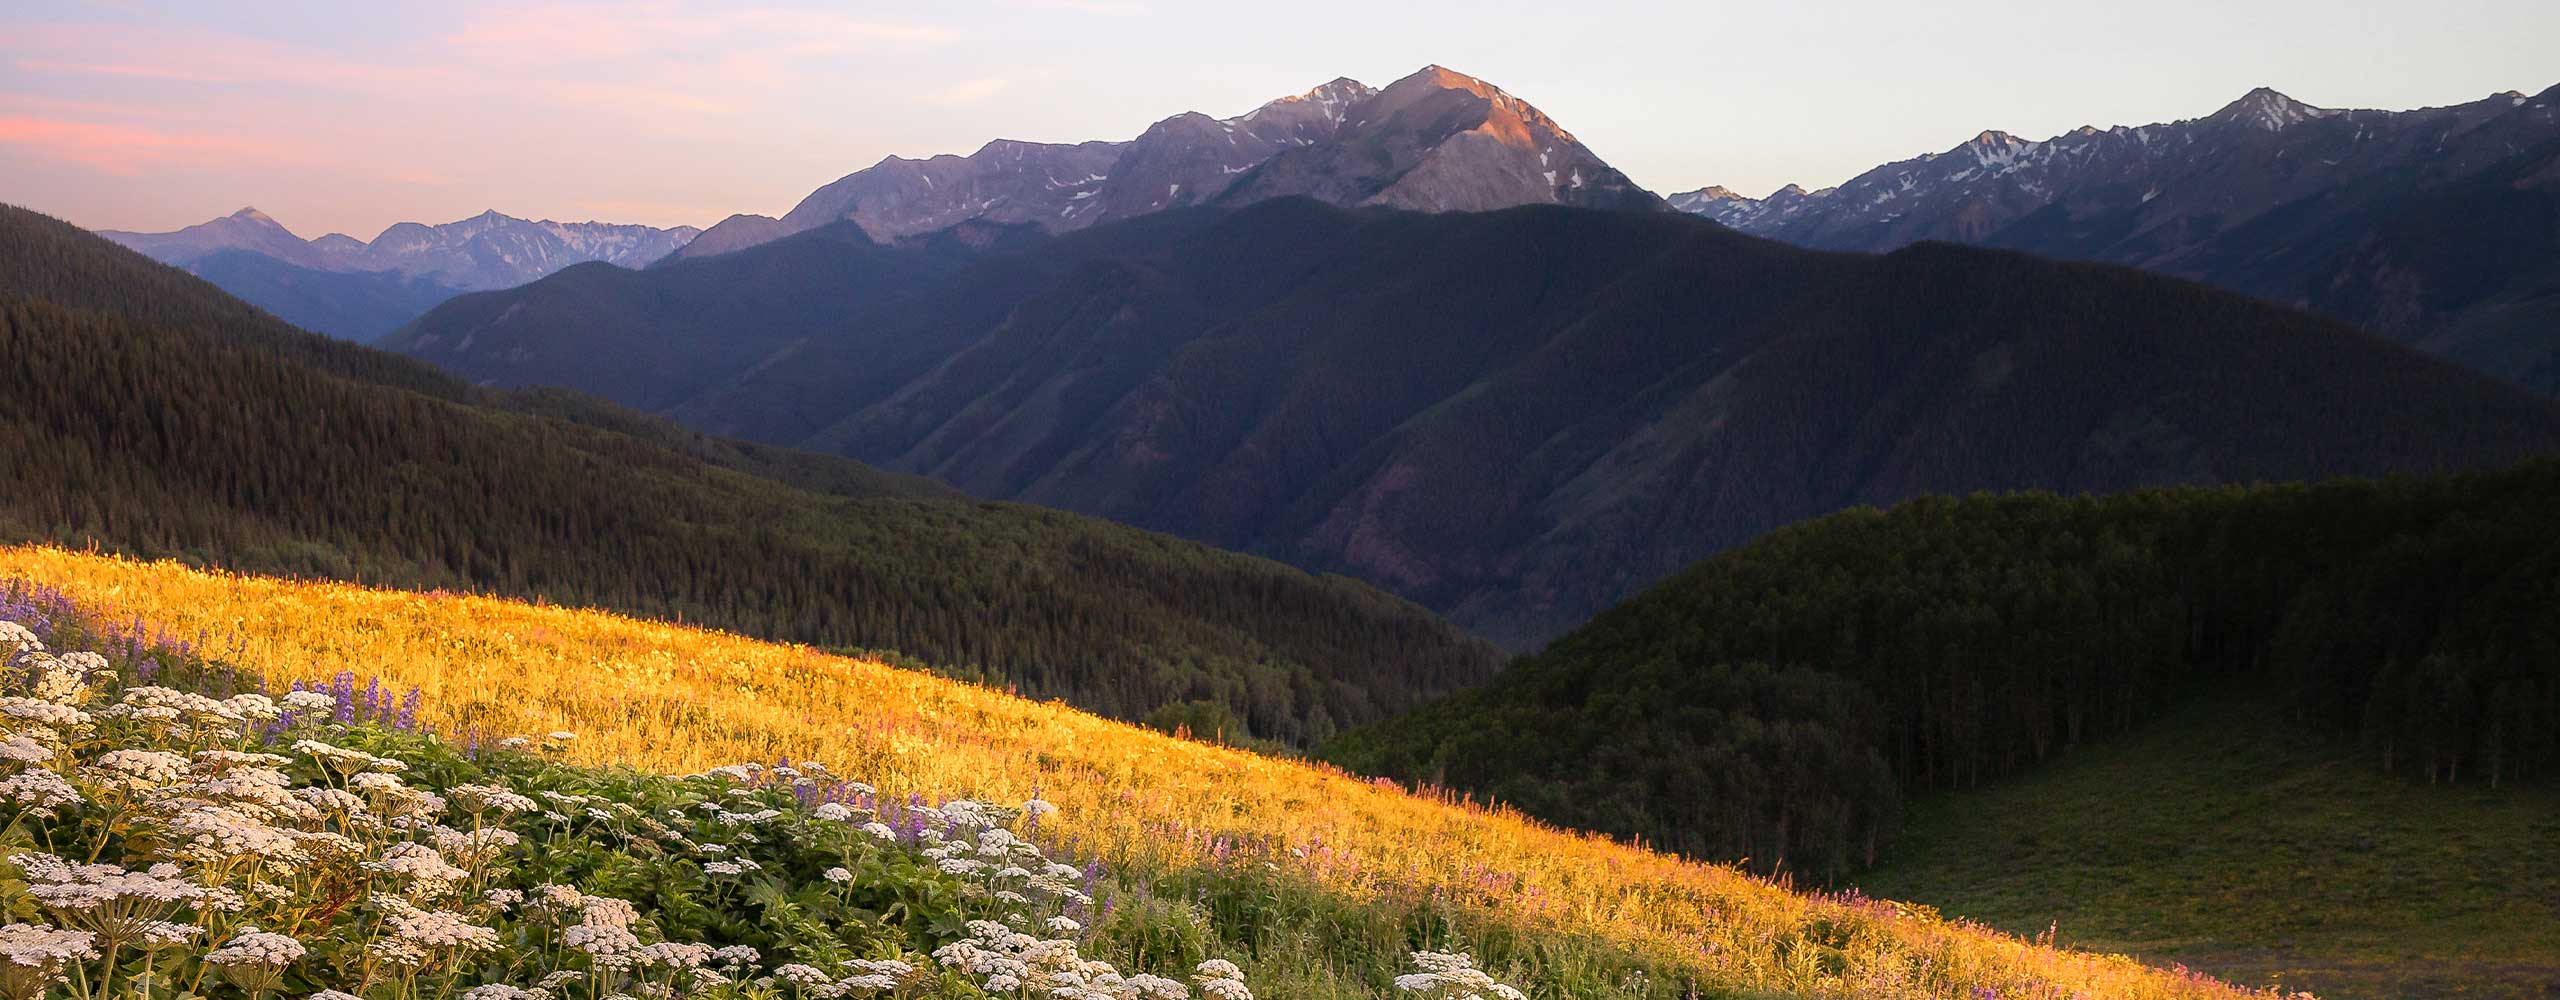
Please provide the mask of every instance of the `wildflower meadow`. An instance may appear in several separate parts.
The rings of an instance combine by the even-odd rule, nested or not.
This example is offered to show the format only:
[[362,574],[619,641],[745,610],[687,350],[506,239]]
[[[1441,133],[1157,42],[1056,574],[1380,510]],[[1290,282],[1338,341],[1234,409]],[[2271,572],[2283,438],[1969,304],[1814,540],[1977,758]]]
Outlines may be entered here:
[[7,968],[0,996],[297,997],[1058,997],[1064,1000],[1613,997],[2238,998],[2257,993],[2190,973],[2043,946],[1884,900],[1790,892],[1784,885],[1534,823],[1513,812],[1160,734],[914,671],[662,623],[498,600],[252,578],[45,549],[0,550],[0,617],[21,623],[5,701]]

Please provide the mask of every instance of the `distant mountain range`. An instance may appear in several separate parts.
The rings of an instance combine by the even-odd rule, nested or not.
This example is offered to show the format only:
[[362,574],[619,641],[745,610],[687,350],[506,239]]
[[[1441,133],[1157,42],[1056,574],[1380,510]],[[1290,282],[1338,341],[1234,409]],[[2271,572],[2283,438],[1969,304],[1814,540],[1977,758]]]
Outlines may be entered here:
[[884,246],[848,220],[743,251],[631,272],[593,266],[443,305],[386,344],[483,384],[559,384],[610,396],[705,431],[839,454],[941,480],[979,496],[1068,508],[1373,581],[1511,646],[1535,645],[1693,560],[1777,526],[1847,506],[1986,489],[2097,490],[2480,466],[2560,449],[2560,406],[2316,317],[2152,274],[1935,243],[1877,257],[1804,251],[1673,213],[1597,211],[1552,205],[1446,215],[1336,206],[1296,197],[1160,212],[1062,234],[983,220]]
[[305,241],[256,208],[245,208],[232,215],[171,233],[149,234],[102,230],[100,235],[160,261],[182,266],[224,250],[248,250],[303,268],[341,272],[392,272],[467,291],[514,287],[580,262],[600,261],[636,269],[681,248],[702,231],[694,227],[661,228],[593,222],[526,221],[492,211],[441,226],[407,222],[391,225],[369,242],[336,233]]
[[892,157],[817,189],[781,218],[733,215],[676,254],[683,259],[729,252],[849,219],[876,240],[895,240],[973,220],[1030,225],[1058,233],[1173,208],[1212,203],[1239,204],[1271,197],[1306,194],[1339,205],[1381,205],[1422,210],[1482,210],[1541,203],[1652,209],[1661,205],[1538,110],[1490,83],[1433,65],[1378,90],[1344,77],[1225,120],[1191,112],[1161,120],[1130,141],[1047,144],[998,139],[966,157],[946,155],[920,160]]
[[100,232],[111,240],[201,275],[234,294],[300,326],[370,343],[461,292],[515,287],[579,263],[602,262],[626,268],[727,253],[848,220],[874,241],[891,242],[974,222],[1027,225],[1052,233],[1213,201],[1228,204],[1305,194],[1340,204],[1439,210],[1478,210],[1541,203],[1657,210],[1662,202],[1613,169],[1537,109],[1486,82],[1433,65],[1379,91],[1346,77],[1225,120],[1188,112],[1160,121],[1131,141],[1058,144],[997,140],[968,156],[942,155],[920,160],[892,157],[819,188],[781,218],[736,214],[707,230],[522,220],[492,212],[446,225],[396,224],[368,243],[337,233],[306,241],[254,208],[172,233]]
[[2083,128],[2039,142],[1991,130],[1942,153],[1886,164],[1833,187],[1810,192],[1792,184],[1762,199],[1714,187],[1673,195],[1669,203],[1745,232],[1821,249],[1885,251],[1926,240],[1946,240],[2144,267],[2306,307],[2547,393],[2560,393],[2560,86],[2533,96],[2509,91],[2460,106],[2399,111],[2319,109],[2268,89],[2255,90],[2205,118],[2135,127]]
[[515,287],[578,263],[601,261],[635,269],[672,253],[701,232],[694,227],[661,228],[590,222],[528,221],[492,212],[439,226],[400,222],[367,242],[334,233],[306,241],[254,207],[227,216],[170,233],[102,232],[98,234],[157,260],[190,270],[237,296],[300,326],[358,341],[373,340],[460,292]]

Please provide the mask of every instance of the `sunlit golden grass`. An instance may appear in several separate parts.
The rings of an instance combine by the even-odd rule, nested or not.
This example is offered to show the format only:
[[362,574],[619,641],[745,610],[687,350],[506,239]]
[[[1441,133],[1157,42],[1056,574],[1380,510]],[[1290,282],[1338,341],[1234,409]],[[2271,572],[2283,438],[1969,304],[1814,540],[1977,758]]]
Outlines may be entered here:
[[818,759],[893,793],[1047,799],[1063,807],[1064,833],[1128,866],[1204,866],[1220,838],[1234,838],[1352,900],[1438,891],[1474,919],[1503,922],[1528,934],[1582,933],[1604,938],[1667,973],[1726,990],[1833,996],[1950,996],[2144,998],[2244,996],[2230,986],[2113,957],[2058,951],[1901,907],[1799,895],[1736,872],[1546,827],[1515,814],[1415,795],[1316,766],[1183,741],[1074,710],[885,665],[669,624],[478,597],[420,594],[229,575],[50,549],[0,549],[0,575],[58,587],[97,617],[135,617],[191,639],[201,632],[209,654],[282,682],[350,671],[423,690],[426,720],[502,734],[573,730],[580,759],[678,772],[745,760]]

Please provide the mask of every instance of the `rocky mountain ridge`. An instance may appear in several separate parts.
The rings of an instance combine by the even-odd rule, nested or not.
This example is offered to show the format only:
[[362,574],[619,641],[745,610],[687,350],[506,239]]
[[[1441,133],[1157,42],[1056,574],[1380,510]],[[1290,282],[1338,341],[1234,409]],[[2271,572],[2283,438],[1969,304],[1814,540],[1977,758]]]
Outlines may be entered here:
[[2201,118],[2140,126],[2084,127],[2039,142],[1991,130],[1942,152],[1884,164],[1834,187],[1809,192],[1793,184],[1760,199],[1715,186],[1673,195],[1670,204],[1739,230],[1812,248],[1882,252],[1923,241],[1942,240],[2023,250],[2045,256],[2119,263],[2202,281],[2320,312],[2547,393],[2560,390],[2560,233],[2560,86],[2532,95],[2512,90],[2451,107],[2390,111],[2321,108],[2262,87]]
[[1379,90],[1345,77],[1225,119],[1190,111],[1160,120],[1131,141],[1064,144],[995,140],[971,154],[914,159],[893,156],[818,188],[781,218],[742,214],[723,221],[674,256],[685,260],[727,253],[850,219],[876,240],[894,241],[972,220],[1031,225],[1055,233],[1187,206],[1306,194],[1343,206],[1374,205],[1430,211],[1483,210],[1544,203],[1654,210],[1660,204],[1532,105],[1487,82],[1434,65]]
[[643,267],[683,246],[702,231],[690,226],[667,229],[638,225],[520,219],[493,211],[437,226],[407,221],[391,225],[369,242],[336,233],[305,241],[268,215],[251,206],[225,217],[169,233],[102,231],[98,234],[167,264],[185,267],[225,250],[247,250],[297,267],[330,272],[391,272],[465,291],[515,287],[580,262],[603,261],[626,267]]

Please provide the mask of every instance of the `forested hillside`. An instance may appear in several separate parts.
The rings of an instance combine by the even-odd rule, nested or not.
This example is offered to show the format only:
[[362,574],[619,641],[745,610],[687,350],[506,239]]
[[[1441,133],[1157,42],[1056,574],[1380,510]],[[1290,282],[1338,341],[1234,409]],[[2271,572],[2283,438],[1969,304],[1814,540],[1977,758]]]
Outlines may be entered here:
[[463,588],[597,605],[828,646],[885,649],[1129,719],[1193,699],[1226,705],[1258,736],[1303,743],[1485,677],[1496,663],[1491,650],[1416,607],[1360,585],[1082,517],[1027,507],[934,499],[942,490],[839,460],[711,439],[561,393],[493,398],[415,363],[294,330],[195,281],[38,215],[10,210],[0,240],[0,535],[258,571],[303,574],[420,588]]
[[1835,878],[1874,860],[1895,834],[1905,793],[1981,785],[2021,772],[2081,744],[2125,734],[2204,687],[2253,680],[2282,692],[2281,707],[2323,731],[2359,740],[2367,765],[2412,781],[2502,783],[2547,780],[2560,771],[2560,532],[2560,460],[2484,474],[2247,488],[2162,490],[2101,497],[2026,495],[1917,500],[1888,510],[1852,510],[1781,531],[1692,567],[1507,670],[1489,685],[1335,740],[1324,753],[1349,768],[1480,791],[1557,822],[1638,837],[1684,853]]
[[[709,389],[790,344],[831,334],[850,315],[891,301],[906,290],[929,285],[992,249],[1039,239],[1036,229],[975,222],[889,246],[874,243],[856,223],[837,222],[785,240],[698,262],[675,260],[639,273],[603,264],[583,264],[522,288],[462,296],[438,308],[435,322],[415,324],[385,339],[381,345],[480,378],[472,362],[498,351],[518,374],[502,384],[566,386],[592,392],[609,387],[618,402],[650,410],[666,409]],[[502,328],[509,333],[480,334],[486,328]]]
[[571,271],[525,288],[450,302],[398,337],[403,347],[494,385],[559,384],[607,394],[707,431],[846,455],[988,496],[1075,510],[1376,582],[1504,644],[1530,648],[1704,556],[1779,526],[1854,505],[1987,489],[2080,492],[2498,466],[2560,448],[2560,405],[2307,314],[2140,272],[1933,243],[1879,256],[1804,251],[1683,216],[1546,207],[1439,215],[1340,208],[1281,198],[1242,209],[1165,212],[1015,246],[886,248],[823,231],[635,274]]
[[341,272],[302,267],[250,250],[223,250],[195,259],[184,266],[192,273],[302,329],[326,333],[363,344],[375,341],[461,292],[430,279],[391,272]]

